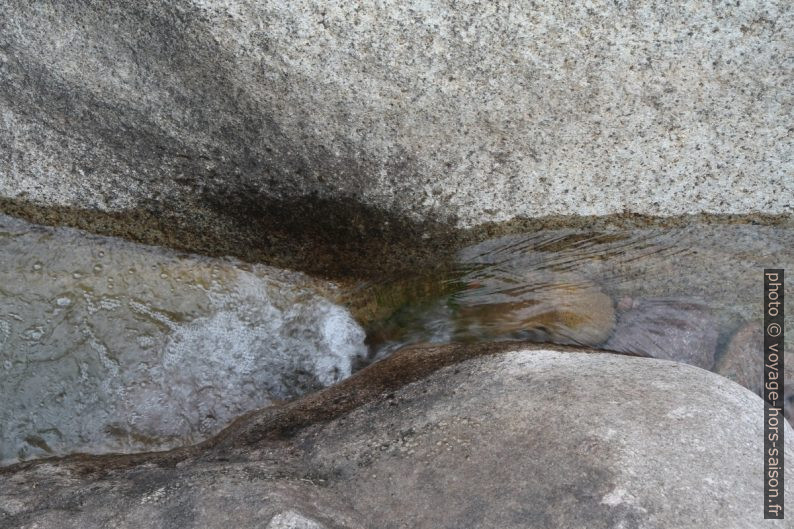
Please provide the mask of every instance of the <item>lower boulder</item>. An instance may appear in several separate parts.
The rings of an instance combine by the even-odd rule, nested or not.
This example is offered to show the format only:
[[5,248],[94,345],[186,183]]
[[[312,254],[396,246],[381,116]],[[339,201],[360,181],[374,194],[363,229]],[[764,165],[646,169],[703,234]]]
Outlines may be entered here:
[[[0,470],[0,527],[76,528],[113,527],[422,528],[499,528],[785,527],[784,521],[763,520],[762,502],[763,403],[754,393],[718,375],[681,363],[571,348],[505,343],[408,348],[335,386],[280,407],[272,407],[241,418],[214,439],[196,447],[164,453],[129,456],[78,457],[21,464]],[[785,460],[794,465],[794,431],[786,424]],[[789,474],[786,493],[793,493]]]

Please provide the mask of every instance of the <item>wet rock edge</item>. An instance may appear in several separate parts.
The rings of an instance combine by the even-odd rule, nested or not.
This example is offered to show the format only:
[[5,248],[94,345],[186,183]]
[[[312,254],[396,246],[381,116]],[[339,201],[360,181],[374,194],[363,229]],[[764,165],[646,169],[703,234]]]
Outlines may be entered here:
[[[194,461],[228,461],[242,458],[245,451],[268,444],[286,442],[304,428],[333,420],[379,398],[384,398],[399,388],[423,378],[440,369],[478,357],[498,354],[513,350],[548,350],[549,344],[507,341],[494,343],[467,344],[423,345],[406,347],[391,356],[364,369],[338,384],[288,403],[253,411],[239,417],[218,434],[204,442],[163,452],[94,455],[78,453],[66,456],[25,461],[0,468],[0,475],[11,475],[41,464],[54,464],[67,467],[76,474],[96,478],[111,472],[145,465],[169,468]],[[581,347],[553,345],[554,350],[561,352],[594,352],[638,357],[643,355],[631,353],[603,352]]]

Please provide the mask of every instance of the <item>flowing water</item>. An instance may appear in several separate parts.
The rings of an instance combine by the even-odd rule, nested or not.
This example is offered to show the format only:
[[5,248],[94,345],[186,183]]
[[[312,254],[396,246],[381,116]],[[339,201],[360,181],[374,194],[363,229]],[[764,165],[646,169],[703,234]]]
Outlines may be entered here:
[[[685,227],[669,228],[555,229],[489,240],[459,251],[453,272],[444,277],[427,278],[428,286],[414,291],[434,293],[428,296],[408,296],[396,303],[392,314],[369,324],[370,359],[377,360],[408,344],[521,339],[588,346],[609,350],[640,353],[652,357],[684,362],[720,373],[760,394],[763,362],[763,339],[761,334],[763,269],[794,267],[794,229],[790,226],[693,222]],[[787,363],[788,399],[794,394],[794,359]]]
[[[231,260],[200,257],[63,228],[44,228],[0,215],[0,459],[4,462],[78,451],[99,452],[164,449],[204,439],[242,413],[328,385],[349,376],[357,367],[378,360],[407,344],[519,339],[589,346],[687,362],[722,374],[759,392],[763,351],[760,336],[762,269],[768,267],[791,269],[794,264],[794,229],[788,226],[694,222],[684,228],[552,229],[488,240],[460,251],[449,273],[382,284],[357,285],[340,294],[338,287],[295,273]],[[356,295],[366,292],[375,315],[356,322],[347,308],[330,300],[346,299],[355,313]]]

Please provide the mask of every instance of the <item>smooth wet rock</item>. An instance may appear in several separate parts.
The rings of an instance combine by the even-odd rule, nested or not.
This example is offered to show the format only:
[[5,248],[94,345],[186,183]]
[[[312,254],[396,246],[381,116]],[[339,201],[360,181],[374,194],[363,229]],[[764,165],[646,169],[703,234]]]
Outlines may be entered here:
[[69,229],[43,228],[0,215],[0,432],[0,461],[69,453],[76,451],[101,452],[165,449],[199,441],[215,433],[240,414],[332,384],[350,375],[357,359],[366,353],[363,330],[346,310],[323,296],[323,288],[333,291],[333,285],[296,273],[265,266],[184,254]]
[[622,298],[618,303],[617,323],[610,339],[603,345],[604,349],[622,352],[633,352],[642,353],[654,358],[674,360],[709,369],[713,368],[718,338],[718,330],[717,323],[708,306],[700,301],[684,299],[642,299]]
[[5,0],[0,32],[0,195],[9,199],[1,207],[43,222],[64,222],[186,248],[244,252],[290,245],[289,236],[312,229],[313,244],[327,236],[329,223],[347,235],[407,232],[419,238],[433,234],[433,224],[470,226],[522,216],[591,215],[631,212],[662,216],[695,213],[791,213],[794,202],[788,96],[793,74],[786,57],[794,15],[791,2],[687,3],[569,2],[388,2],[362,6],[341,1],[152,0],[108,6],[101,0],[80,2]]
[[[762,519],[763,402],[756,395],[723,377],[681,363],[572,349],[508,344],[407,349],[318,394],[247,417],[212,442],[192,450],[127,458],[79,459],[20,465],[0,472],[0,527],[75,528],[167,526],[184,528],[273,527],[290,523],[340,528],[605,528],[630,527],[703,529],[787,527],[786,522]],[[786,426],[785,458],[789,470],[794,462],[794,430]],[[787,474],[786,496],[794,493],[792,475]]]

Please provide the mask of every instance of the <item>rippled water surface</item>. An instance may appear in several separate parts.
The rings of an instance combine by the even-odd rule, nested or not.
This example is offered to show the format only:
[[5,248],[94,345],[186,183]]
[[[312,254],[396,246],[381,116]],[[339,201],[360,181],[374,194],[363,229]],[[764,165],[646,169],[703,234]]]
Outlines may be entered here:
[[276,399],[288,399],[349,376],[355,360],[365,352],[363,331],[346,310],[318,295],[317,284],[302,275],[225,260],[196,257],[110,238],[90,236],[76,230],[41,228],[0,215],[0,461],[79,451],[99,452],[162,449],[203,439],[243,412],[266,405]]
[[[454,271],[445,277],[427,278],[428,286],[396,300],[392,316],[371,323],[368,336],[372,359],[382,358],[405,344],[519,339],[591,346],[603,349],[641,353],[653,357],[681,361],[718,372],[760,393],[763,346],[761,333],[763,268],[791,268],[794,264],[794,230],[788,226],[694,222],[685,228],[607,228],[597,231],[582,229],[556,229],[492,239],[460,251]],[[787,362],[789,385],[794,381],[794,361]]]

